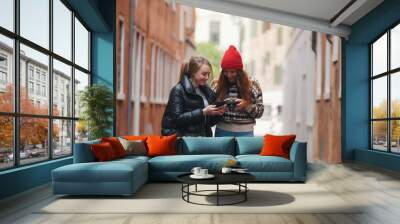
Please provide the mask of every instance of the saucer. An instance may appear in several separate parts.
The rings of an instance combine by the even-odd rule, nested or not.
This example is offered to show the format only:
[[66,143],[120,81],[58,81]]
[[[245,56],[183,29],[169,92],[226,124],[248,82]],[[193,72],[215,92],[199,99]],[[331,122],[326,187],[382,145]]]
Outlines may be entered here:
[[191,176],[190,174],[190,178],[197,179],[210,179],[215,177],[215,176],[211,174],[203,175],[196,175],[192,174]]

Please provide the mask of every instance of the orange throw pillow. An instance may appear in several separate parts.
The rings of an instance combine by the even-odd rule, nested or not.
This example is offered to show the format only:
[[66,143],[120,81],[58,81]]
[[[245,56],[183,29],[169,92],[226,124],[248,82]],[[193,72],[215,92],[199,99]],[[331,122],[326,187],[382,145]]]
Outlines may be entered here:
[[117,157],[113,148],[111,144],[107,142],[102,142],[104,143],[94,144],[91,145],[91,149],[97,161],[101,161],[99,162],[105,161],[109,161],[117,158]]
[[266,134],[264,137],[264,142],[263,147],[260,153],[260,155],[265,156],[278,156],[283,157],[289,159],[290,157],[290,150],[293,143],[295,141],[296,135],[275,136],[273,135]]
[[177,138],[176,134],[168,136],[148,136],[146,141],[148,149],[148,156],[155,157],[153,156],[170,155],[175,155],[176,151],[175,142]]
[[117,137],[103,137],[101,140],[101,142],[106,142],[110,143],[110,144],[114,150],[115,154],[117,157],[118,158],[125,157],[126,155],[126,150],[125,150],[120,142]]

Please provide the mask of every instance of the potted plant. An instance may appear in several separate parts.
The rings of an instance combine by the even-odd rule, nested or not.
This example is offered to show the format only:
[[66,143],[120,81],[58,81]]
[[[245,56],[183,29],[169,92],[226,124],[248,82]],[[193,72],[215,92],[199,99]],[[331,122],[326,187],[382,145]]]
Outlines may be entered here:
[[98,138],[110,136],[109,130],[112,126],[113,104],[113,94],[108,87],[102,84],[96,84],[87,87],[79,94],[80,96],[79,105],[82,110],[81,118],[83,121],[79,122],[80,126],[85,125],[87,128],[88,136],[89,140],[98,139]]

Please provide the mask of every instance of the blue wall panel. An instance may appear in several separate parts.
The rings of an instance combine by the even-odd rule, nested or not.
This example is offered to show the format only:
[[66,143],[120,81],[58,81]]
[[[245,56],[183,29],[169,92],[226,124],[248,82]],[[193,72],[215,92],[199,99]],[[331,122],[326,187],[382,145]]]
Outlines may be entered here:
[[92,66],[93,80],[92,78],[93,83],[101,83],[107,86],[113,91],[114,76],[113,73],[114,72],[113,53],[114,49],[113,44],[113,33],[92,33]]
[[343,160],[356,160],[389,169],[398,170],[400,162],[399,156],[379,153],[368,149],[370,140],[369,107],[370,100],[369,95],[369,44],[387,29],[400,21],[400,0],[386,0],[372,11],[361,19],[351,27],[351,34],[348,41],[345,41],[343,62],[344,66],[343,83],[344,88],[342,101],[343,109],[343,131],[342,154]]
[[36,164],[5,171],[0,172],[0,199],[22,192],[30,189],[44,184],[51,181],[51,171],[56,168],[62,166],[67,165],[72,163],[72,157],[62,159],[44,162],[45,163]]
[[368,55],[368,49],[367,45],[350,45],[346,44],[345,51],[345,67],[346,71],[344,88],[346,89],[343,100],[344,110],[344,116],[345,122],[344,126],[346,135],[346,140],[343,149],[344,149],[342,155],[344,160],[350,160],[354,159],[354,154],[353,149],[359,147],[366,148],[368,147],[369,125],[369,99],[368,68],[369,64]]

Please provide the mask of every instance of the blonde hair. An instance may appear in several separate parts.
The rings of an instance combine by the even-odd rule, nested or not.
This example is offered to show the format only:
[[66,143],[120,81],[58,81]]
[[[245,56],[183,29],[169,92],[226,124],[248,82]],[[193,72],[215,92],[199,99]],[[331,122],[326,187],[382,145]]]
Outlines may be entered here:
[[212,74],[212,66],[210,62],[205,58],[200,56],[192,56],[189,61],[182,64],[180,71],[180,76],[179,81],[182,81],[185,75],[189,75],[187,76],[190,77],[194,74],[200,69],[202,65],[208,65],[210,68]]

